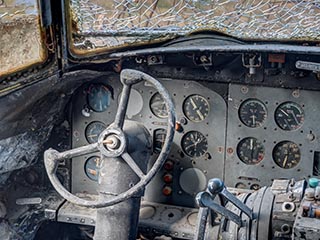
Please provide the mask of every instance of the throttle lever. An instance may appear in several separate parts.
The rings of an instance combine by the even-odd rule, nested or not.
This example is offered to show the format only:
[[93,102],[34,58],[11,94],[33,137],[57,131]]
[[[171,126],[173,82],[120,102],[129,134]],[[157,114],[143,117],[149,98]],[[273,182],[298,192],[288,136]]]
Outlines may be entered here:
[[220,214],[226,218],[234,222],[241,227],[243,224],[240,216],[232,212],[226,208],[214,202],[216,195],[220,195],[222,196],[238,208],[243,212],[251,219],[253,219],[253,211],[225,188],[223,181],[217,178],[209,180],[206,192],[201,192],[196,195],[196,202],[200,208],[199,210],[196,231],[194,236],[194,240],[204,240],[205,236],[207,220],[209,215],[209,209],[215,212]]
[[211,192],[211,194],[213,198],[218,194],[223,196],[234,205],[242,211],[251,219],[253,219],[253,213],[251,209],[246,205],[238,199],[238,198],[228,191],[224,185],[223,181],[217,178],[214,178],[209,180],[207,189],[210,194]]

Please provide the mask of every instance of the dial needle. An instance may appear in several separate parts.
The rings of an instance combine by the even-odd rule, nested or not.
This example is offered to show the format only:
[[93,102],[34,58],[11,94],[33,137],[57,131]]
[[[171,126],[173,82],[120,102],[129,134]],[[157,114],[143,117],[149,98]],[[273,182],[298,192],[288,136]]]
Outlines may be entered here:
[[289,116],[288,113],[287,113],[282,109],[279,110],[288,117]]
[[196,104],[195,103],[191,97],[190,99],[191,103],[194,109],[193,110],[197,109],[198,108]]
[[287,154],[284,159],[283,166],[284,169],[287,163],[288,157],[288,156]]
[[87,135],[88,138],[97,137],[98,135],[99,134],[95,134],[91,135]]
[[292,112],[293,117],[296,123],[299,124],[298,120],[295,114]]
[[196,110],[196,111],[199,116],[201,120],[204,120],[204,116],[203,115],[199,109]]
[[255,122],[256,116],[254,115],[251,116],[253,123],[254,126],[255,124]]

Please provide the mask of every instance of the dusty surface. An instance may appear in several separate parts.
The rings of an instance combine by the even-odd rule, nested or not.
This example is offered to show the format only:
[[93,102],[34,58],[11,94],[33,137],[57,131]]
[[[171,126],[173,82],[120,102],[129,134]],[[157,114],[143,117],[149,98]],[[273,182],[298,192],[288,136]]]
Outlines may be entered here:
[[40,23],[38,15],[38,10],[37,1],[33,0],[0,0],[0,77],[6,74],[43,61],[46,56],[41,43],[41,36]]
[[0,76],[4,75],[17,69],[21,69],[32,64],[40,62],[44,60],[45,55],[42,48],[41,41],[41,35],[38,22],[38,18],[34,16],[30,16],[27,18],[18,18],[13,21],[3,22],[0,21]]

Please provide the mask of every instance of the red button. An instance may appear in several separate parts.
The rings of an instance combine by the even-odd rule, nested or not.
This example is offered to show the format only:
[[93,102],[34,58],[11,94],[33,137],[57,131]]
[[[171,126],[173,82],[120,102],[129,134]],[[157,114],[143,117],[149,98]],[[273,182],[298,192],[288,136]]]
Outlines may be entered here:
[[168,160],[170,161],[166,161],[164,164],[164,168],[167,170],[172,170],[173,169],[173,165],[174,165],[172,161]]
[[162,190],[163,195],[168,196],[172,194],[172,188],[169,186],[165,186]]
[[169,183],[171,183],[173,178],[173,177],[170,173],[166,173],[163,177],[164,182]]

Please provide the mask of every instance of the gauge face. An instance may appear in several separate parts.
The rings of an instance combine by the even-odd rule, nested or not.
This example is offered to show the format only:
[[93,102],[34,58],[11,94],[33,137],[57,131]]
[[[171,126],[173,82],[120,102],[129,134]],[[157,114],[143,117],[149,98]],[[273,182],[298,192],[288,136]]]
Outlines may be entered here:
[[158,129],[154,131],[153,144],[153,149],[154,153],[160,153],[162,149],[163,145],[165,141],[166,135],[166,130],[164,129]]
[[300,150],[297,144],[293,142],[289,141],[283,141],[276,145],[273,151],[273,158],[275,163],[280,167],[285,169],[289,169],[295,167],[299,162],[301,158]]
[[203,155],[207,152],[208,148],[208,143],[206,137],[201,133],[197,131],[190,131],[183,136],[182,141],[182,148],[187,155],[191,157],[199,157]]
[[100,161],[100,157],[95,156],[91,156],[93,157],[88,158],[85,164],[85,173],[89,179],[93,180],[94,181],[98,181],[99,175]]
[[158,117],[161,118],[167,118],[168,116],[167,108],[166,107],[165,102],[162,97],[159,93],[155,93],[150,100],[150,108],[153,114]]
[[191,95],[184,101],[183,108],[184,113],[188,119],[194,122],[198,122],[202,121],[208,116],[209,112],[209,104],[208,102],[203,96],[199,95]]
[[265,149],[263,145],[260,141],[255,138],[251,137],[247,137],[240,141],[237,147],[237,153],[240,160],[246,164],[252,165],[257,164],[263,160],[265,153]]
[[98,141],[98,138],[102,131],[104,131],[106,129],[106,125],[105,124],[101,122],[95,121],[96,122],[92,122],[86,127],[85,134],[87,140],[90,144]]
[[265,105],[260,101],[256,99],[249,99],[242,103],[239,109],[239,117],[243,124],[244,124],[249,127],[254,128],[261,127],[265,121],[267,116],[267,111]]
[[102,112],[106,110],[110,104],[112,94],[108,87],[105,86],[100,84],[91,84],[88,88],[87,98],[88,104],[91,109],[96,112]]
[[304,113],[302,107],[296,103],[292,102],[287,102],[282,104],[276,109],[275,114],[275,120],[278,126],[282,129],[288,131],[292,131],[300,128],[302,125],[304,121]]

